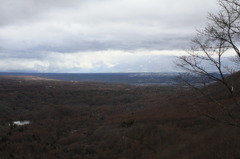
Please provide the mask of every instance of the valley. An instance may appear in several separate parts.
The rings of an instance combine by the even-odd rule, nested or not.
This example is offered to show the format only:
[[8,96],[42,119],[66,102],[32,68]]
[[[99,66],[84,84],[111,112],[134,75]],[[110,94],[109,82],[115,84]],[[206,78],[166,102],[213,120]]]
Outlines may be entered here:
[[[106,159],[119,158],[130,159],[134,158],[143,159],[147,158],[152,159],[164,158],[169,159],[180,158],[178,159],[194,158],[199,159],[206,158],[239,158],[240,140],[239,135],[240,131],[239,127],[209,118],[207,115],[215,114],[213,115],[230,123],[232,119],[230,119],[212,102],[209,99],[190,89],[179,86],[140,86],[124,84],[91,82],[74,82],[57,80],[31,76],[0,76],[0,159],[29,159],[33,158],[38,159],[63,159],[67,158],[78,159]],[[235,108],[234,103],[230,97],[215,93],[213,96],[217,99],[219,103],[229,106],[233,111],[235,116],[239,117],[239,108]],[[212,85],[209,92],[223,89],[221,87]],[[11,124],[17,121],[28,122],[28,124],[21,125]],[[235,97],[239,101],[239,94]],[[237,118],[234,122],[238,122]]]

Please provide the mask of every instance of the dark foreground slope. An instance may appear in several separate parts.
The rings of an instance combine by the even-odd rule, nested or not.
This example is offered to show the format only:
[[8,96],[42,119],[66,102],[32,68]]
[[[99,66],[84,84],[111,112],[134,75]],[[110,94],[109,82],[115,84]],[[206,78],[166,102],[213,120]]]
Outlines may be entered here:
[[[218,119],[225,119],[223,115],[218,113],[216,104],[203,96],[177,87],[155,86],[138,87],[134,86],[114,84],[94,83],[86,83],[66,82],[33,77],[20,77],[2,76],[0,79],[0,159],[8,159],[12,158],[17,159],[64,159],[69,158],[78,159],[111,159],[115,158],[128,159],[139,158],[137,159],[156,158],[182,159],[191,158],[197,159],[208,158],[240,158],[240,128],[218,121],[213,120],[206,117],[206,113],[212,115],[218,114]],[[223,96],[218,101],[223,104],[230,107],[234,107],[234,103],[229,97]],[[30,121],[30,124],[22,126],[10,126],[15,121],[25,121]]]

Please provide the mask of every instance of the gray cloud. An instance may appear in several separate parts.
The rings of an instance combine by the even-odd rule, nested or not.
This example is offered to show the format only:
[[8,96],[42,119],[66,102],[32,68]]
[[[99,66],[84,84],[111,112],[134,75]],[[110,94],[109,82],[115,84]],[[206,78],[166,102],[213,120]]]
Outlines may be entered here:
[[[159,48],[155,44],[159,42],[160,48],[169,48],[164,45],[177,44],[170,46],[174,49],[179,49],[179,44],[186,44],[181,40],[194,34],[194,27],[201,26],[204,24],[204,20],[206,13],[214,8],[215,0],[192,1],[190,0],[170,1],[156,0],[141,1],[133,0],[129,1],[125,0],[120,1],[114,0],[109,0],[99,1],[95,0],[87,1],[81,1],[73,0],[69,1],[57,0],[45,0],[41,1],[35,0],[22,0],[16,1],[2,0],[0,8],[1,27],[0,28],[0,47],[7,49],[25,50],[39,48],[45,49],[51,51],[53,50],[62,52],[66,49],[92,50],[113,49],[131,49],[145,47],[151,49]],[[170,43],[164,42],[166,38]]]
[[78,4],[86,0],[77,1],[79,0],[64,1],[66,0],[40,0],[42,1],[34,0],[1,0],[0,11],[0,19],[1,17],[0,25],[4,26],[5,25],[15,25],[27,23],[36,22],[40,19],[42,18],[50,12],[58,11],[58,10],[71,8]]
[[0,55],[2,59],[24,59],[49,61],[46,63],[51,63],[48,55],[53,52],[61,54],[63,53],[67,54],[83,52],[92,52],[108,50],[117,50],[132,51],[141,49],[148,50],[180,50],[188,46],[190,39],[195,35],[195,28],[200,28],[205,25],[207,12],[216,12],[216,0],[204,0],[200,1],[184,0],[140,0],[51,0],[0,0]]

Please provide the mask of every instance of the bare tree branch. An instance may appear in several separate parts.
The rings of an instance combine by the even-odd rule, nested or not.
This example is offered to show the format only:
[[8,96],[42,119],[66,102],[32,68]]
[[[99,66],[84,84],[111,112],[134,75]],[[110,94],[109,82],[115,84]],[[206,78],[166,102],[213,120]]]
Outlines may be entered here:
[[[226,73],[231,74],[235,72],[233,68],[238,68],[235,66],[240,64],[240,52],[239,48],[240,44],[240,0],[218,0],[218,2],[220,9],[217,14],[209,14],[207,18],[208,22],[205,28],[201,30],[197,30],[197,35],[192,41],[192,45],[189,50],[186,51],[187,55],[183,56],[178,56],[175,62],[176,66],[186,72],[196,75],[196,77],[202,77],[209,80],[221,83],[228,91],[233,100],[237,106],[240,106],[237,101],[235,97],[234,97],[236,93],[231,82],[226,78]],[[219,102],[199,88],[195,87],[193,83],[189,83],[188,81],[183,79],[184,82],[202,94],[206,96],[212,101],[220,108],[224,108],[223,110],[234,121],[235,119],[225,106],[219,104]],[[224,65],[223,57],[229,52],[233,52],[236,56],[230,60],[232,65]],[[239,122],[235,123],[230,121],[230,125],[240,126]],[[206,115],[216,120],[221,120],[207,113]],[[213,72],[217,72],[219,76],[214,75]],[[207,83],[203,82],[202,84],[204,85]],[[211,69],[208,68],[210,65]]]

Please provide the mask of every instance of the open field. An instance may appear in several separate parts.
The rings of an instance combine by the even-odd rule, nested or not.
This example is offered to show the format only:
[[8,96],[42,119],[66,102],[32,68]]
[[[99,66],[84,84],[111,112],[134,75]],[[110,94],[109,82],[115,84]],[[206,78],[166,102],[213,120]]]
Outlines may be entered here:
[[[72,159],[111,159],[115,158],[124,159],[156,159],[160,158],[169,159],[186,159],[190,158],[199,159],[226,159],[240,158],[240,128],[229,123],[238,122],[240,113],[234,102],[239,100],[239,94],[235,96],[234,101],[231,98],[224,94],[225,90],[217,85],[212,85],[206,88],[213,98],[216,99],[217,103],[225,106],[234,115],[235,119],[229,118],[225,111],[219,110],[219,106],[207,98],[191,90],[182,87],[170,86],[137,86],[117,84],[112,84],[88,82],[68,82],[41,78],[30,76],[19,77],[9,76],[0,76],[0,158],[3,159]],[[28,121],[31,123],[21,126],[12,124],[15,121]],[[211,119],[205,115],[213,116],[220,120]],[[238,89],[239,83],[237,83],[236,89]]]

